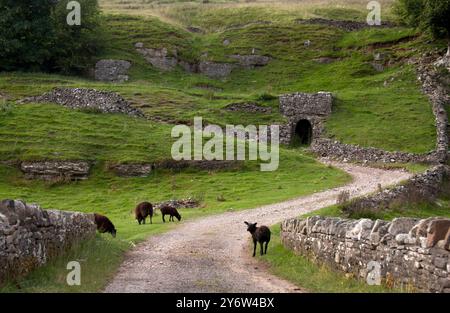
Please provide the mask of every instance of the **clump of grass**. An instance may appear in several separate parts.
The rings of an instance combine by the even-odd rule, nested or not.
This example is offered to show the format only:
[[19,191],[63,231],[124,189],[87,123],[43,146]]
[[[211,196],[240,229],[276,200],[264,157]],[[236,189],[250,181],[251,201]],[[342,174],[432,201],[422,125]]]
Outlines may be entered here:
[[0,115],[2,116],[6,116],[11,115],[14,110],[16,106],[12,103],[7,101],[0,101]]
[[336,204],[340,205],[345,203],[349,201],[350,197],[350,192],[345,190],[339,193],[337,197]]

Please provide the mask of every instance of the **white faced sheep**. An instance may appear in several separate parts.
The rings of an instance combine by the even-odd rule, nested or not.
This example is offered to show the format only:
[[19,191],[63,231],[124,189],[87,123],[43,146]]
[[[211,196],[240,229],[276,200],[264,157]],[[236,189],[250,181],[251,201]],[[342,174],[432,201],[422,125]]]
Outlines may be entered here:
[[[244,223],[248,226],[247,230],[251,233],[254,245],[253,253],[253,257],[255,257],[257,242],[261,243],[260,244],[260,255],[267,254],[267,250],[268,244],[270,241],[271,233],[269,228],[265,226],[257,227],[256,228],[257,223],[250,223],[246,222]],[[263,249],[263,245],[265,242],[265,249]]]

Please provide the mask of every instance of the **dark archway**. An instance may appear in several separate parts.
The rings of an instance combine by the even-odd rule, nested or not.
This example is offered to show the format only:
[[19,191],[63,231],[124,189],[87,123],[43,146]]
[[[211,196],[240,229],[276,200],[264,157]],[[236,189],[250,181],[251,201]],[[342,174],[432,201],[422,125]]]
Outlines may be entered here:
[[295,141],[301,145],[310,145],[312,140],[312,127],[311,122],[305,119],[301,119],[303,120],[298,121],[295,128]]

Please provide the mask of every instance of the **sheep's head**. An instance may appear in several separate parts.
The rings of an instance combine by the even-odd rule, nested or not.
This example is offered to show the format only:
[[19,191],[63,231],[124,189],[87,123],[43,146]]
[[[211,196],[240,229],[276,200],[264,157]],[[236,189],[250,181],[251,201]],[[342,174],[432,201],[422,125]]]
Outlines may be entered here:
[[255,232],[257,227],[256,228],[257,223],[252,223],[244,222],[248,227],[247,226],[247,231],[251,232],[249,233],[253,233]]
[[117,232],[115,228],[114,229],[114,225],[113,228],[110,233],[111,233],[112,237],[115,238],[116,236],[116,232]]
[[176,211],[175,216],[178,220],[179,222],[181,219],[181,215],[177,212]]

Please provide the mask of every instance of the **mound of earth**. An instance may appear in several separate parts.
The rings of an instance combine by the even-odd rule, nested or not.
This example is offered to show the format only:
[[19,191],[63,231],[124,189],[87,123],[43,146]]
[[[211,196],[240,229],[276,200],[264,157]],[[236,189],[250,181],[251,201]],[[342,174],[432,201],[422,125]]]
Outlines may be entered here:
[[383,28],[396,26],[389,22],[382,22],[381,25],[373,26],[368,25],[366,22],[362,22],[345,20],[338,20],[319,18],[314,18],[312,19],[300,19],[296,20],[297,23],[302,24],[318,24],[327,26],[334,27],[348,31],[355,31],[370,27],[383,27]]
[[94,89],[76,88],[56,88],[51,91],[40,96],[31,97],[21,100],[22,103],[36,102],[41,103],[55,103],[72,109],[87,110],[91,110],[96,112],[109,113],[120,113],[138,117],[144,117],[144,114],[139,110],[133,107],[118,94],[113,92],[99,91]]
[[258,103],[252,102],[245,102],[243,103],[233,103],[226,106],[225,109],[229,111],[245,112],[252,113],[271,113],[273,108],[260,106]]

